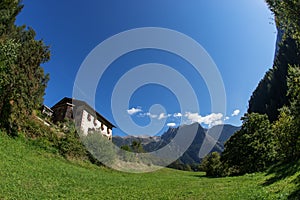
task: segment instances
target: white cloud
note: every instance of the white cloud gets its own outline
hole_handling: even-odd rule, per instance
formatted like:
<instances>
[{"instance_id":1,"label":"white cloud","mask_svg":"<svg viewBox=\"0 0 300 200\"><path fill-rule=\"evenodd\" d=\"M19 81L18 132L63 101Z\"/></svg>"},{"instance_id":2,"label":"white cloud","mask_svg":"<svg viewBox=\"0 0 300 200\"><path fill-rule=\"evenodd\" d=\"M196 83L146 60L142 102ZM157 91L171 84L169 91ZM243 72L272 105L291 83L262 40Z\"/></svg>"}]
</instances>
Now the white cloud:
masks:
<instances>
[{"instance_id":1,"label":"white cloud","mask_svg":"<svg viewBox=\"0 0 300 200\"><path fill-rule=\"evenodd\" d=\"M158 116L159 115L152 114L148 112L149 113L145 113L145 115L150 117L151 118L157 118Z\"/></svg>"},{"instance_id":2,"label":"white cloud","mask_svg":"<svg viewBox=\"0 0 300 200\"><path fill-rule=\"evenodd\" d=\"M169 116L164 113L162 113L158 116L158 120L164 119L168 117Z\"/></svg>"},{"instance_id":3,"label":"white cloud","mask_svg":"<svg viewBox=\"0 0 300 200\"><path fill-rule=\"evenodd\" d=\"M236 111L235 109L231 116L235 116L239 115L240 111L240 110L237 109Z\"/></svg>"},{"instance_id":4,"label":"white cloud","mask_svg":"<svg viewBox=\"0 0 300 200\"><path fill-rule=\"evenodd\" d=\"M209 124L209 127L216 126L216 125L220 125L224 124L223 121L224 120L218 120L216 121L215 121L211 124Z\"/></svg>"},{"instance_id":5,"label":"white cloud","mask_svg":"<svg viewBox=\"0 0 300 200\"><path fill-rule=\"evenodd\" d=\"M131 115L141 112L143 111L138 107L139 108L132 108L128 110L127 111L128 114Z\"/></svg>"},{"instance_id":6,"label":"white cloud","mask_svg":"<svg viewBox=\"0 0 300 200\"><path fill-rule=\"evenodd\" d=\"M170 127L175 127L176 125L176 123L167 123L167 126Z\"/></svg>"},{"instance_id":7,"label":"white cloud","mask_svg":"<svg viewBox=\"0 0 300 200\"><path fill-rule=\"evenodd\" d=\"M225 121L229 120L230 118L231 117L226 116L224 120Z\"/></svg>"},{"instance_id":8,"label":"white cloud","mask_svg":"<svg viewBox=\"0 0 300 200\"><path fill-rule=\"evenodd\" d=\"M158 115L154 114L152 114L149 112L145 113L139 113L138 117L147 117L154 118L158 118Z\"/></svg>"},{"instance_id":9,"label":"white cloud","mask_svg":"<svg viewBox=\"0 0 300 200\"><path fill-rule=\"evenodd\" d=\"M158 116L158 120L165 119L172 116L173 115L169 114L162 113Z\"/></svg>"},{"instance_id":10,"label":"white cloud","mask_svg":"<svg viewBox=\"0 0 300 200\"><path fill-rule=\"evenodd\" d=\"M197 123L203 124L201 123L208 125L209 127L221 124L223 124L223 114L221 113L213 113L209 115L203 117L197 113L193 113L187 112L185 115L190 123L199 122Z\"/></svg>"},{"instance_id":11,"label":"white cloud","mask_svg":"<svg viewBox=\"0 0 300 200\"><path fill-rule=\"evenodd\" d=\"M182 116L182 114L180 113L174 113L173 116L177 118L183 117Z\"/></svg>"},{"instance_id":12,"label":"white cloud","mask_svg":"<svg viewBox=\"0 0 300 200\"><path fill-rule=\"evenodd\" d=\"M185 115L186 118L187 116L188 120L190 120L192 122L198 122L201 123L199 122L202 117L197 113L193 113L187 112Z\"/></svg>"}]
</instances>

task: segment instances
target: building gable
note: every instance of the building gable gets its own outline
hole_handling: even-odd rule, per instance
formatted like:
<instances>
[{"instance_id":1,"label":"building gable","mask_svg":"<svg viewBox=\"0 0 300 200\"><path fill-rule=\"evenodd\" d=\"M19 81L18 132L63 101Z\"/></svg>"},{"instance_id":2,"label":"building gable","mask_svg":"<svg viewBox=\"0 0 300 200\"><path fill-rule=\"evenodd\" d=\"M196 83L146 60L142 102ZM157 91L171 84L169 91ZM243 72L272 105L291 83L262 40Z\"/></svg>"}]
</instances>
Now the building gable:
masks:
<instances>
[{"instance_id":1,"label":"building gable","mask_svg":"<svg viewBox=\"0 0 300 200\"><path fill-rule=\"evenodd\" d=\"M112 137L112 130L115 126L105 118L101 115L85 102L80 100L76 100L71 98L65 97L57 103L51 108L53 111L53 120L54 122L63 121L66 119L73 120L75 120L76 126L80 127L84 134L87 135L89 132L94 131L101 131L101 133L111 139Z\"/></svg>"}]
</instances>

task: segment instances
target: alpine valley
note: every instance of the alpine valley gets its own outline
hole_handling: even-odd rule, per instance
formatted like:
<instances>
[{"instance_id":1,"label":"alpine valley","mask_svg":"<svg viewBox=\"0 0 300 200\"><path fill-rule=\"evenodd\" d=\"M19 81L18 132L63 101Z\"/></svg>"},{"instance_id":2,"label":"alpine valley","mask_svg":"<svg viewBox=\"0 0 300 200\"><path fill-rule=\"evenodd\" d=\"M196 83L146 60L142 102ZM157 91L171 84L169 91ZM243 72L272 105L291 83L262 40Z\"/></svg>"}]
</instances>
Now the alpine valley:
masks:
<instances>
[{"instance_id":1,"label":"alpine valley","mask_svg":"<svg viewBox=\"0 0 300 200\"><path fill-rule=\"evenodd\" d=\"M151 152L161 148L170 143L173 138L175 137L179 130L185 132L183 133L188 135L195 134L191 131L198 130L191 145L190 146L177 161L169 166L173 168L177 168L181 165L189 165L191 166L199 164L203 156L199 155L200 149L205 139L206 140L205 144L213 148L211 148L210 152L222 152L224 149L224 144L234 133L241 128L227 124L214 126L208 129L203 128L199 123L195 123L188 125L184 125L174 128L170 128L164 133L160 136L124 136L126 137L114 136L113 139L113 143L119 147L123 147L126 146L130 148L133 143L137 143L141 144L145 152Z\"/></svg>"}]
</instances>

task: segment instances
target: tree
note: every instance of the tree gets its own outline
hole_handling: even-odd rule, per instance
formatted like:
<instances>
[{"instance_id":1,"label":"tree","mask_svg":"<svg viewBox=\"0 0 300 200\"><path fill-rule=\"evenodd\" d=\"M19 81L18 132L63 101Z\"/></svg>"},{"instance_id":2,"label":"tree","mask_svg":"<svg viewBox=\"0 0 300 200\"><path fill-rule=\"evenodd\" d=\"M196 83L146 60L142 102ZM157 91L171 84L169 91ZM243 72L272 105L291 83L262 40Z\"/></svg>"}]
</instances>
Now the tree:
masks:
<instances>
[{"instance_id":1,"label":"tree","mask_svg":"<svg viewBox=\"0 0 300 200\"><path fill-rule=\"evenodd\" d=\"M20 1L18 0L2 0L0 3L0 11L1 15L0 20L0 34L1 36L5 35L9 35L13 30L15 27L14 22L15 24L16 17L21 11L23 7L23 5L20 5Z\"/></svg>"},{"instance_id":2,"label":"tree","mask_svg":"<svg viewBox=\"0 0 300 200\"><path fill-rule=\"evenodd\" d=\"M217 177L222 176L222 164L220 160L220 154L217 152L211 152L213 153L209 154L203 158L199 167L200 170L206 172L206 176L213 177Z\"/></svg>"},{"instance_id":3,"label":"tree","mask_svg":"<svg viewBox=\"0 0 300 200\"><path fill-rule=\"evenodd\" d=\"M279 109L285 105L289 105L290 99L287 95L288 91L287 80L288 73L288 69L290 65L300 65L300 51L299 46L292 38L286 38L280 46L279 51L274 61L274 66L266 73L264 77L260 82L250 98L248 112L249 113L255 112L253 113L267 114L270 121L272 122L277 120L279 113Z\"/></svg>"},{"instance_id":4,"label":"tree","mask_svg":"<svg viewBox=\"0 0 300 200\"><path fill-rule=\"evenodd\" d=\"M294 141L293 147L294 147L293 153L293 157L296 159L300 159L300 70L299 66L290 66L289 71L288 82L288 86L289 90L288 91L288 96L289 94L291 100L290 103L290 107L291 115L293 119L293 127L294 127L291 133L292 140Z\"/></svg>"},{"instance_id":5,"label":"tree","mask_svg":"<svg viewBox=\"0 0 300 200\"><path fill-rule=\"evenodd\" d=\"M291 37L299 42L300 42L300 19L299 15L300 11L300 4L299 0L265 0L268 4L271 11L275 14L277 26L278 26L288 35L293 36Z\"/></svg>"},{"instance_id":6,"label":"tree","mask_svg":"<svg viewBox=\"0 0 300 200\"><path fill-rule=\"evenodd\" d=\"M20 12L23 7L18 0L14 1L9 0L5 0L0 2L0 10L1 14L0 21L0 99L0 127L4 128L11 134L15 134L22 129L21 128L28 115L31 115L33 110L38 108L42 103L45 90L49 76L44 74L43 68L39 65L48 61L50 57L49 47L44 45L43 41L35 39L35 34L34 30L25 26L18 26L14 25L16 17Z\"/></svg>"},{"instance_id":7,"label":"tree","mask_svg":"<svg viewBox=\"0 0 300 200\"><path fill-rule=\"evenodd\" d=\"M283 31L283 36L279 44L277 44L280 48L276 55L272 69L269 70L259 84L253 93L249 102L248 114L254 112L268 115L270 121L273 122L277 120L279 115L279 109L285 105L288 106L290 99L287 93L288 88L287 81L288 69L290 65L296 66L300 67L300 14L300 4L299 0L266 0L271 10L275 15L276 24L280 35Z\"/></svg>"},{"instance_id":8,"label":"tree","mask_svg":"<svg viewBox=\"0 0 300 200\"><path fill-rule=\"evenodd\" d=\"M280 115L278 120L273 124L272 129L276 137L277 141L278 149L277 147L278 155L279 159L285 161L289 161L293 159L295 157L296 149L297 140L299 140L299 139L296 133L297 133L297 127L295 126L294 119L291 115L290 111L288 107L283 107L281 110Z\"/></svg>"},{"instance_id":9,"label":"tree","mask_svg":"<svg viewBox=\"0 0 300 200\"><path fill-rule=\"evenodd\" d=\"M132 152L131 148L127 145L124 145L119 148L125 151Z\"/></svg>"},{"instance_id":10,"label":"tree","mask_svg":"<svg viewBox=\"0 0 300 200\"><path fill-rule=\"evenodd\" d=\"M289 67L288 76L288 95L289 95L291 100L290 101L291 114L297 119L297 123L299 123L300 111L300 70L299 66L291 66Z\"/></svg>"},{"instance_id":11,"label":"tree","mask_svg":"<svg viewBox=\"0 0 300 200\"><path fill-rule=\"evenodd\" d=\"M288 161L298 159L300 159L300 71L299 67L293 67L291 66L288 71L288 94L290 98L290 106L288 107L286 106L281 109L279 120L275 122L273 126L273 130L278 140L278 144L279 148L278 149L279 153L284 161Z\"/></svg>"},{"instance_id":12,"label":"tree","mask_svg":"<svg viewBox=\"0 0 300 200\"><path fill-rule=\"evenodd\" d=\"M145 151L143 148L143 147L140 141L138 141L134 140L133 142L132 140L131 148L133 152L140 153L144 153Z\"/></svg>"},{"instance_id":13,"label":"tree","mask_svg":"<svg viewBox=\"0 0 300 200\"><path fill-rule=\"evenodd\" d=\"M250 113L252 114L247 114L242 118L243 122L242 128L233 135L225 144L225 149L222 155L221 160L225 167L227 165L227 172L231 175L250 173L264 170L274 162L276 158L275 142L273 133L271 131L271 127L267 115L263 115L255 113Z\"/></svg>"}]
</instances>

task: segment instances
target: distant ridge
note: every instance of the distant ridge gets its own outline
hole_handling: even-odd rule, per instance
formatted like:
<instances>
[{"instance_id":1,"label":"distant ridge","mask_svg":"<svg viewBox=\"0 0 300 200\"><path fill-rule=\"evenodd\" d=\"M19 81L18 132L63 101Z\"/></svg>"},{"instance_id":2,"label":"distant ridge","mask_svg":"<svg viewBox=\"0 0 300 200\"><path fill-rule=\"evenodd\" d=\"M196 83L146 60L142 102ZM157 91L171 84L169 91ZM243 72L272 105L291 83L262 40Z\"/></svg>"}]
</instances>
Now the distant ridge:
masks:
<instances>
[{"instance_id":1,"label":"distant ridge","mask_svg":"<svg viewBox=\"0 0 300 200\"><path fill-rule=\"evenodd\" d=\"M113 143L120 147L126 145L130 146L133 141L137 141L141 143L143 147L146 152L151 152L161 148L166 145L170 143L170 142L176 135L179 129L183 129L188 135L191 130L196 130L191 126L198 126L197 132L195 137L191 145L186 151L177 161L178 163L185 164L196 164L200 163L201 159L199 156L199 152L203 142L206 137L207 144L211 146L212 148L210 152L216 151L221 153L224 149L224 144L234 133L240 129L240 127L233 126L228 124L215 126L209 129L204 129L200 124L196 123L189 125L184 125L179 127L173 128L170 127L167 131L160 136L153 136L148 137L144 136L140 137L134 136L124 136L126 137L114 136L113 139Z\"/></svg>"}]
</instances>

